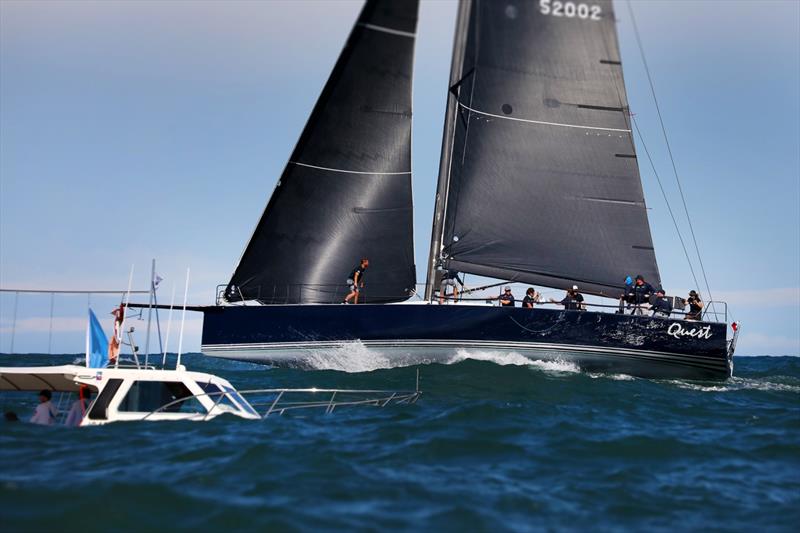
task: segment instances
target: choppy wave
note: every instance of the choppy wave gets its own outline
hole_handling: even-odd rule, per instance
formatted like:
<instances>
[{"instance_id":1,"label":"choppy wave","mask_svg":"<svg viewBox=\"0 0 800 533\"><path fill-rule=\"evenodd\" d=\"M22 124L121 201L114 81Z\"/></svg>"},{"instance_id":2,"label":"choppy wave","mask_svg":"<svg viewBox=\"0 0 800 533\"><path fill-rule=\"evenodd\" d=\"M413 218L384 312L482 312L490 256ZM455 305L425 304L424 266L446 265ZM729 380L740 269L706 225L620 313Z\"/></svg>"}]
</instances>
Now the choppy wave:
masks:
<instances>
[{"instance_id":1,"label":"choppy wave","mask_svg":"<svg viewBox=\"0 0 800 533\"><path fill-rule=\"evenodd\" d=\"M271 417L259 423L223 416L204 423L134 423L73 430L0 423L0 518L6 531L118 528L159 531L168 523L171 530L457 530L652 530L699 529L793 531L800 519L800 359L737 358L737 377L720 383L640 379L621 374L584 373L568 363L527 360L518 354L489 351L463 351L444 363L397 367L364 346L338 353L321 352L317 370L281 369L193 355L185 357L188 368L220 374L243 390L283 385L295 387L396 388L412 384L416 368L421 368L422 399L415 405L381 409L366 407L300 417ZM25 410L35 405L35 398L17 394ZM42 364L62 362L52 357Z\"/></svg>"}]
</instances>

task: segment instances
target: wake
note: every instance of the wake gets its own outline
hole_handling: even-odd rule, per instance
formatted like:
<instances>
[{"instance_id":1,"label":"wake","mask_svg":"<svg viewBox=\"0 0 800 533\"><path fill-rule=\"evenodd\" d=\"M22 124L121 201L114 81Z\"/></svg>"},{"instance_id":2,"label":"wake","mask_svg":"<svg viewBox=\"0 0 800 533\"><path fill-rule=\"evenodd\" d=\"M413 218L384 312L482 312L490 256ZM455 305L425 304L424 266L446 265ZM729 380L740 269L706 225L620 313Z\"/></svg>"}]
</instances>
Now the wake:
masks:
<instances>
[{"instance_id":1,"label":"wake","mask_svg":"<svg viewBox=\"0 0 800 533\"><path fill-rule=\"evenodd\" d=\"M369 348L358 340L336 348L329 348L313 351L304 362L305 367L315 370L331 370L352 373L358 373L386 369L399 368L423 364L433 364L454 365L470 360L488 362L503 366L523 366L547 372L570 373L580 373L578 366L572 363L558 359L546 360L533 360L514 352L459 349L455 354L445 358L431 358L421 355L392 356L391 358Z\"/></svg>"}]
</instances>

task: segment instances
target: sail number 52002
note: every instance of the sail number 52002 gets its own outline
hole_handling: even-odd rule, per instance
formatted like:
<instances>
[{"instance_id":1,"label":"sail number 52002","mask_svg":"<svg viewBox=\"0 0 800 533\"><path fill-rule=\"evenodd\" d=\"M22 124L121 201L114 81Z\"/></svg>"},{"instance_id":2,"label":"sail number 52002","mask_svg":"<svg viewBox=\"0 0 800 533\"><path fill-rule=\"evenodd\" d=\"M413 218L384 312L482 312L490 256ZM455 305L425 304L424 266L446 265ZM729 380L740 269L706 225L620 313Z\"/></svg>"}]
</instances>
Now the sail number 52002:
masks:
<instances>
[{"instance_id":1,"label":"sail number 52002","mask_svg":"<svg viewBox=\"0 0 800 533\"><path fill-rule=\"evenodd\" d=\"M601 20L601 7L597 5L590 5L583 3L576 3L569 1L564 2L557 0L539 0L539 9L542 15L549 15L557 17L577 18L593 20Z\"/></svg>"}]
</instances>

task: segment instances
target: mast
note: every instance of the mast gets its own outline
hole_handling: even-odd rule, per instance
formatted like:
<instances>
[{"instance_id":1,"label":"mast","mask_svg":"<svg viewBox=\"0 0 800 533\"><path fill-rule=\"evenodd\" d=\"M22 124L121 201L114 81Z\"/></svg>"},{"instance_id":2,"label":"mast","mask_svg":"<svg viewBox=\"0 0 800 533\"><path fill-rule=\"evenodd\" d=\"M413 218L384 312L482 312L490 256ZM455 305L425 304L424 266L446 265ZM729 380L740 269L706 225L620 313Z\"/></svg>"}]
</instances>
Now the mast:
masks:
<instances>
[{"instance_id":1,"label":"mast","mask_svg":"<svg viewBox=\"0 0 800 533\"><path fill-rule=\"evenodd\" d=\"M458 109L457 102L465 49L471 2L462 0L459 3L455 31L449 84L438 180L433 219L431 240L427 270L425 293L424 298L429 301L433 299L436 271L440 258L444 226L444 217L446 206L450 175L450 165L454 147L453 142L455 123Z\"/></svg>"}]
</instances>

